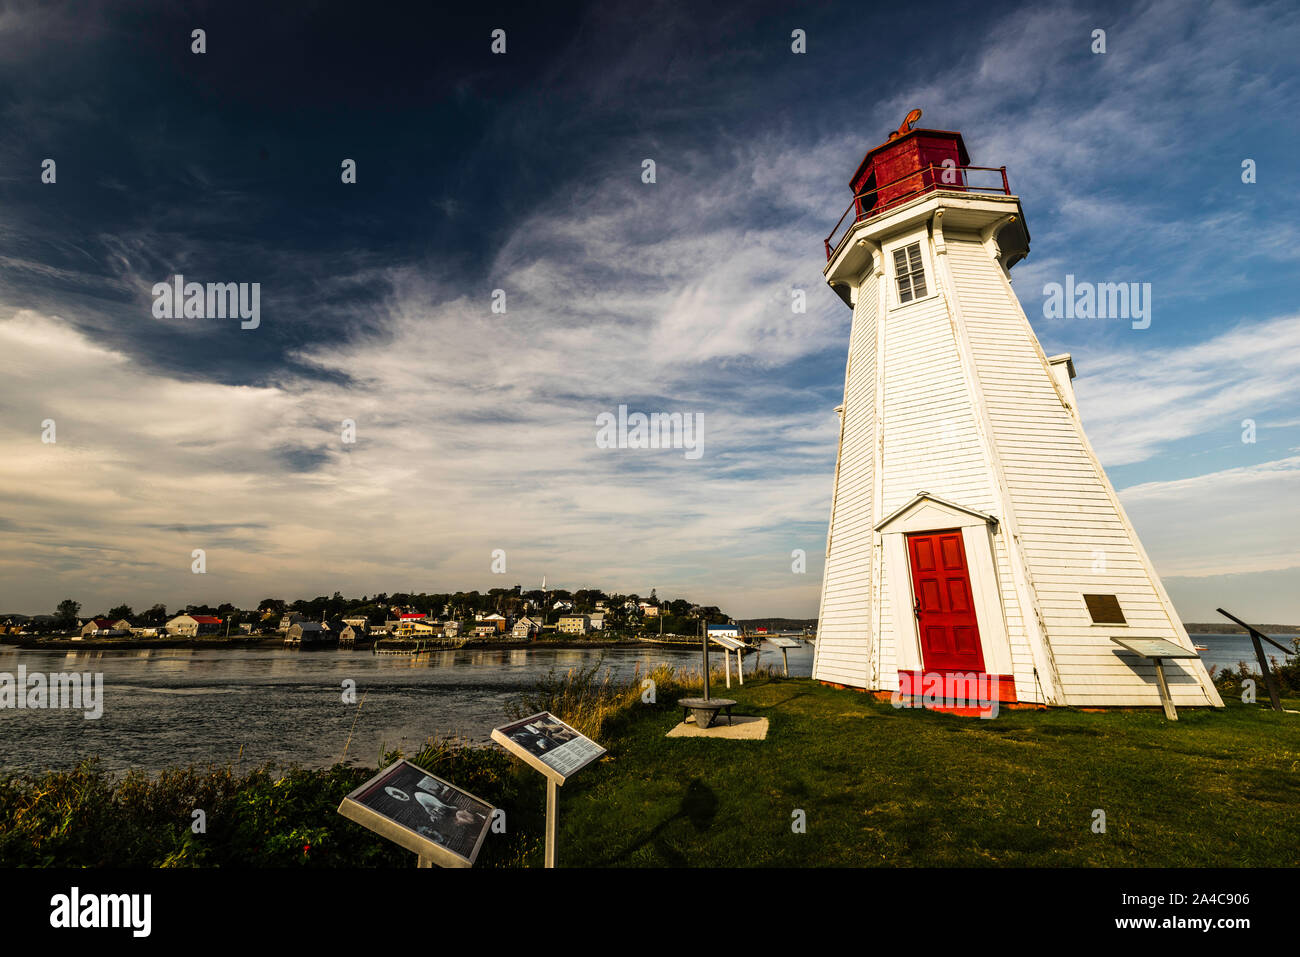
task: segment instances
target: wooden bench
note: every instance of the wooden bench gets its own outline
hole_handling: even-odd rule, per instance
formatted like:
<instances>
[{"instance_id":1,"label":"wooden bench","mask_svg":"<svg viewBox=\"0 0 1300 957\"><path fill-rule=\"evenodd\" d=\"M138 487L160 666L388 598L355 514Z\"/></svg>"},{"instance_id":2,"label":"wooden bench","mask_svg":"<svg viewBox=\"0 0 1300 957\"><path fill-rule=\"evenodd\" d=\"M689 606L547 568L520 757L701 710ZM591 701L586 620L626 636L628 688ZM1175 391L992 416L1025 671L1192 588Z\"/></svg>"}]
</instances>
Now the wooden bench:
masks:
<instances>
[{"instance_id":1,"label":"wooden bench","mask_svg":"<svg viewBox=\"0 0 1300 957\"><path fill-rule=\"evenodd\" d=\"M688 713L694 714L697 727L706 728L712 727L717 718L719 711L725 711L728 718L728 724L732 723L732 707L738 702L734 700L721 698L688 698L679 700L678 704L684 709L683 721Z\"/></svg>"}]
</instances>

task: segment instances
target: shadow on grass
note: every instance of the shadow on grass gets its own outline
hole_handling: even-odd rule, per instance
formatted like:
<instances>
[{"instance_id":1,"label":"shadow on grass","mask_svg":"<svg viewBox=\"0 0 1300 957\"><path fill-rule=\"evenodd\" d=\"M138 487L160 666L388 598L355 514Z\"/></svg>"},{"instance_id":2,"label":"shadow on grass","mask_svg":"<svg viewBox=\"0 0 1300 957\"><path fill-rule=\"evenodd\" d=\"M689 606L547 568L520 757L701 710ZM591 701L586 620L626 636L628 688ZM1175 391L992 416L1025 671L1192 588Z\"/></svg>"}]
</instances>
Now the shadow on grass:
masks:
<instances>
[{"instance_id":1,"label":"shadow on grass","mask_svg":"<svg viewBox=\"0 0 1300 957\"><path fill-rule=\"evenodd\" d=\"M808 696L808 692L804 690L795 693L783 698L762 704L761 707L766 708L772 708L784 705L794 700Z\"/></svg>"},{"instance_id":2,"label":"shadow on grass","mask_svg":"<svg viewBox=\"0 0 1300 957\"><path fill-rule=\"evenodd\" d=\"M699 832L707 831L712 825L718 811L719 801L712 789L697 778L690 782L677 811L663 820L644 836L615 853L595 862L596 867L610 866L630 858L636 851L651 844L666 864L673 867L689 867L695 864L662 840L663 832L677 821L685 819Z\"/></svg>"}]
</instances>

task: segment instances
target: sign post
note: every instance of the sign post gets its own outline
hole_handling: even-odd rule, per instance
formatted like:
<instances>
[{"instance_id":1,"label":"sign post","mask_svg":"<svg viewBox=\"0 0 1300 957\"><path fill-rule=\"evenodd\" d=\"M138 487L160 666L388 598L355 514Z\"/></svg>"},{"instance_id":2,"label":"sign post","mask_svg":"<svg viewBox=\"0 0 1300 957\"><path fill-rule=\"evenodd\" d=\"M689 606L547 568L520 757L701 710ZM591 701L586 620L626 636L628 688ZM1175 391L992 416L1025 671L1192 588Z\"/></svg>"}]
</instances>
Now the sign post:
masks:
<instances>
[{"instance_id":1,"label":"sign post","mask_svg":"<svg viewBox=\"0 0 1300 957\"><path fill-rule=\"evenodd\" d=\"M726 665L727 687L730 688L730 652L735 651L737 659L737 667L740 683L743 687L743 671L742 650L746 647L745 643L736 638L728 636L715 636L711 640L723 648Z\"/></svg>"},{"instance_id":2,"label":"sign post","mask_svg":"<svg viewBox=\"0 0 1300 957\"><path fill-rule=\"evenodd\" d=\"M771 643L777 646L782 652L784 673L788 678L788 649L795 647L799 647L799 642L789 638L781 636L774 636L766 639Z\"/></svg>"},{"instance_id":3,"label":"sign post","mask_svg":"<svg viewBox=\"0 0 1300 957\"><path fill-rule=\"evenodd\" d=\"M544 867L555 868L558 825L558 789L570 776L607 753L605 749L547 711L495 728L491 734L492 740L545 776L547 780L547 800Z\"/></svg>"},{"instance_id":4,"label":"sign post","mask_svg":"<svg viewBox=\"0 0 1300 957\"><path fill-rule=\"evenodd\" d=\"M1173 721L1177 720L1177 713L1169 691L1163 665L1164 659L1199 659L1199 655L1165 639L1155 638L1128 638L1122 639L1112 637L1111 640L1127 651L1153 662L1161 701L1166 719Z\"/></svg>"},{"instance_id":5,"label":"sign post","mask_svg":"<svg viewBox=\"0 0 1300 957\"><path fill-rule=\"evenodd\" d=\"M556 847L558 827L558 787L554 780L548 777L547 782L547 813L545 829L545 851L544 868L553 869L556 863Z\"/></svg>"}]
</instances>

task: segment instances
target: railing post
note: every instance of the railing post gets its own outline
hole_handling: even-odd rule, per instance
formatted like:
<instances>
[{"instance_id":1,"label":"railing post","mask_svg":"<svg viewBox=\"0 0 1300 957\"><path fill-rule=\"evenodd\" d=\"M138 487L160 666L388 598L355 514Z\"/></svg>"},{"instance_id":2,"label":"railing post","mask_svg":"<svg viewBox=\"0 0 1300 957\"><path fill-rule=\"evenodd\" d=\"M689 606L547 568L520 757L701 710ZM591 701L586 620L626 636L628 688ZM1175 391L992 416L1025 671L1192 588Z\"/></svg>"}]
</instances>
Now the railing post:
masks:
<instances>
[{"instance_id":1,"label":"railing post","mask_svg":"<svg viewBox=\"0 0 1300 957\"><path fill-rule=\"evenodd\" d=\"M1000 170L1002 177L1004 192L1005 195L1010 195L1008 179L1005 165Z\"/></svg>"},{"instance_id":2,"label":"railing post","mask_svg":"<svg viewBox=\"0 0 1300 957\"><path fill-rule=\"evenodd\" d=\"M1250 636L1257 657L1270 699L1272 710L1279 712L1283 711L1276 682L1260 640L1261 638L1289 655L1289 651L1269 637L1235 616L1221 608L1215 610L1246 630Z\"/></svg>"}]
</instances>

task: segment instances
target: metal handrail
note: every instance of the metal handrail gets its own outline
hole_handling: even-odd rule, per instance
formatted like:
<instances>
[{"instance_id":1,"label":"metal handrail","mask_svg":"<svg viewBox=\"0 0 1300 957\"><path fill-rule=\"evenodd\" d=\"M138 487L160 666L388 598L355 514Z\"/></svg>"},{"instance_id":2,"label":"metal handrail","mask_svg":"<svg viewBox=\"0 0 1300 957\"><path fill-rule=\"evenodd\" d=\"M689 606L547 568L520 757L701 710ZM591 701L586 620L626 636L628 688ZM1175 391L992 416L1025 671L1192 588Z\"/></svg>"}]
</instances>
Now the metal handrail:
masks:
<instances>
[{"instance_id":1,"label":"metal handrail","mask_svg":"<svg viewBox=\"0 0 1300 957\"><path fill-rule=\"evenodd\" d=\"M936 166L932 164L912 171L896 180L855 195L853 201L841 216L824 241L827 260L831 259L843 237L832 244L831 240L840 229L850 212L855 213L853 221L854 225L926 192L941 190L989 192L1011 195L1005 167L947 166ZM920 185L881 205L863 203L864 198L917 178L921 179ZM1001 186L984 187L969 184L964 176L968 172L996 172L1001 174ZM948 175L955 171L962 174L958 183L944 183L937 180L933 175L936 170Z\"/></svg>"}]
</instances>

